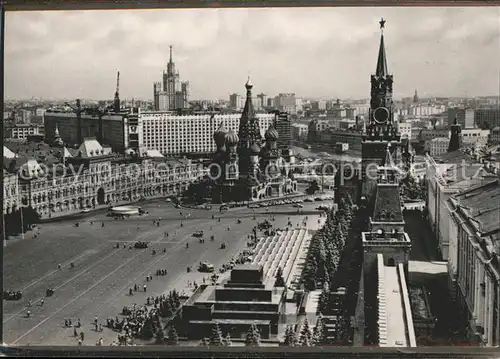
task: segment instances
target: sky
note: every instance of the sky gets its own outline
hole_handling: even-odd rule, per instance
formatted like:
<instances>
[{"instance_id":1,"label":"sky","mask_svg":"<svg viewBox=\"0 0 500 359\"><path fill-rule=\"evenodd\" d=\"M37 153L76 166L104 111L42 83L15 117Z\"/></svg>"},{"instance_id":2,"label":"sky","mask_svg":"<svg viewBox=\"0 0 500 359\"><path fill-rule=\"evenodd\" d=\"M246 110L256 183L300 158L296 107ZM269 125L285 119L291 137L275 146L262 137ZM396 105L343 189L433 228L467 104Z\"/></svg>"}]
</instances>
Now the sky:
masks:
<instances>
[{"instance_id":1,"label":"sky","mask_svg":"<svg viewBox=\"0 0 500 359\"><path fill-rule=\"evenodd\" d=\"M380 37L379 21L382 16L386 21L384 33L389 72L394 75L394 97L412 96L416 88L420 96L475 96L500 95L500 7L440 8L385 8L301 8L142 10L131 11L7 12L5 26L5 90L7 99L27 99L32 97L47 99L112 99L116 88L116 72L120 70L120 98L152 99L152 83L160 80L169 58L169 45L173 45L173 57L182 81L190 81L191 99L228 99L231 93L245 94L244 84L250 75L256 93L262 92L272 96L282 92L292 92L301 97L333 99L357 99L369 97L371 75L375 70Z\"/></svg>"}]
</instances>

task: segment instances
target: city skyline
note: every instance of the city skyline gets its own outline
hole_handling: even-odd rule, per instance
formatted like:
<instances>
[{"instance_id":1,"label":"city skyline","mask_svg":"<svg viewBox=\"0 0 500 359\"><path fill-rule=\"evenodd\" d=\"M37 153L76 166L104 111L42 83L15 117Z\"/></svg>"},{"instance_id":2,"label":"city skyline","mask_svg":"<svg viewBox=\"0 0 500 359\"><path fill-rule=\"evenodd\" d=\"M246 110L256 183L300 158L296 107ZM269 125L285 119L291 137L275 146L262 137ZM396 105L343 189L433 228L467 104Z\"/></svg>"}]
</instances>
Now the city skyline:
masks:
<instances>
[{"instance_id":1,"label":"city skyline","mask_svg":"<svg viewBox=\"0 0 500 359\"><path fill-rule=\"evenodd\" d=\"M382 16L386 20L385 39L389 71L395 78L395 98L411 96L417 88L420 97L444 96L457 97L498 95L500 74L497 60L500 56L499 10L490 8L311 8L124 11L32 12L6 14L5 59L5 90L7 99L26 98L77 98L112 99L116 82L116 71L120 71L120 98L152 99L152 84L166 67L170 44L174 49L174 60L182 78L190 81L193 99L227 99L230 93L244 93L244 83L250 75L256 92L273 96L281 92L293 92L302 97L333 98L369 98L369 75L374 72L380 34L378 22Z\"/></svg>"}]
</instances>

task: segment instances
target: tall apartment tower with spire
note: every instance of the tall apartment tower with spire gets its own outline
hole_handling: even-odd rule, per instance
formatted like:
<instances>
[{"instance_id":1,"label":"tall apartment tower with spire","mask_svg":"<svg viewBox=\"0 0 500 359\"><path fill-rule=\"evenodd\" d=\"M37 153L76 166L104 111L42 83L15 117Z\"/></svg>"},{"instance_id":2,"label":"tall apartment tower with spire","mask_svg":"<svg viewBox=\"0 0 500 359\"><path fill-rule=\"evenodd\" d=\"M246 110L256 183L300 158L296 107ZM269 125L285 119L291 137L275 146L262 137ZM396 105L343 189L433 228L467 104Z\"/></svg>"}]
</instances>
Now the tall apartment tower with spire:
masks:
<instances>
[{"instance_id":1,"label":"tall apartment tower with spire","mask_svg":"<svg viewBox=\"0 0 500 359\"><path fill-rule=\"evenodd\" d=\"M401 151L401 137L397 130L394 115L393 96L393 75L389 74L386 55L383 32L385 25L385 21L381 19L380 23L381 35L376 69L375 74L371 75L371 95L368 124L362 138L362 150L361 179L358 189L360 196L368 199L372 196L376 186L377 180L377 168L385 163L387 149L391 150L391 156L397 165L402 161Z\"/></svg>"},{"instance_id":2,"label":"tall apartment tower with spire","mask_svg":"<svg viewBox=\"0 0 500 359\"><path fill-rule=\"evenodd\" d=\"M176 68L175 64L173 61L173 47L170 45L170 52L169 61L167 65L167 69L163 71L162 82L155 82L153 85L155 111L166 111L187 108L189 99L189 82L181 82L179 72Z\"/></svg>"}]
</instances>

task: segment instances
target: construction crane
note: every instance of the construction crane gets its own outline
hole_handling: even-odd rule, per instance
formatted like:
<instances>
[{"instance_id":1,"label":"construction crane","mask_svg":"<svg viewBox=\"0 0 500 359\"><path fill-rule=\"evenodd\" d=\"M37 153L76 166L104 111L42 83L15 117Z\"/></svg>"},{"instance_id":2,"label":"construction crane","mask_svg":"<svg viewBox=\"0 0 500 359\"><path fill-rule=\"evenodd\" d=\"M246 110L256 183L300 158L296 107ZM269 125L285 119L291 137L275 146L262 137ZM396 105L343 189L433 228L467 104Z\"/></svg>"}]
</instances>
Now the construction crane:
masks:
<instances>
[{"instance_id":1,"label":"construction crane","mask_svg":"<svg viewBox=\"0 0 500 359\"><path fill-rule=\"evenodd\" d=\"M76 99L76 107L72 105L65 101L65 105L69 107L76 113L77 117L77 144L81 144L83 142L82 135L82 121L81 117L82 111L81 103L80 99Z\"/></svg>"},{"instance_id":2,"label":"construction crane","mask_svg":"<svg viewBox=\"0 0 500 359\"><path fill-rule=\"evenodd\" d=\"M121 105L120 107L119 87L119 81L120 73L118 70L117 75L116 90L114 98L114 112L118 113L119 112L120 112Z\"/></svg>"},{"instance_id":3,"label":"construction crane","mask_svg":"<svg viewBox=\"0 0 500 359\"><path fill-rule=\"evenodd\" d=\"M103 116L108 113L108 109L97 106L98 107L93 107L88 109L91 114L92 117L97 117L98 119L98 126L97 139L101 144L103 141L104 136L103 133Z\"/></svg>"}]
</instances>

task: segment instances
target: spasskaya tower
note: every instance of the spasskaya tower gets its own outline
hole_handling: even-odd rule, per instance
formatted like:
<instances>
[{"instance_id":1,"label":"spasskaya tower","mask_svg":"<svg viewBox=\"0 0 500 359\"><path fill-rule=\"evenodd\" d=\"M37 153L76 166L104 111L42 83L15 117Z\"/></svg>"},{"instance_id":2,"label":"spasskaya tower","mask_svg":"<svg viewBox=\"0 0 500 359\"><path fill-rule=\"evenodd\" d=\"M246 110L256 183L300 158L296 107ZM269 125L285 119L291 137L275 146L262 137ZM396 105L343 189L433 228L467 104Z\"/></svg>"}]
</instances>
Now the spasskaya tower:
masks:
<instances>
[{"instance_id":1,"label":"spasskaya tower","mask_svg":"<svg viewBox=\"0 0 500 359\"><path fill-rule=\"evenodd\" d=\"M381 33L379 50L375 74L371 75L371 94L369 114L366 127L366 131L363 135L362 146L362 166L361 195L368 199L370 198L376 185L377 173L377 166L385 166L386 153L388 148L390 148L392 157L395 163L400 163L401 159L401 142L394 118L394 112L392 94L393 96L393 76L388 71L383 31L385 27L385 20L381 19L380 26Z\"/></svg>"}]
</instances>

